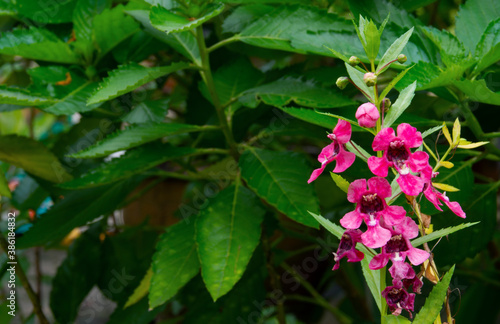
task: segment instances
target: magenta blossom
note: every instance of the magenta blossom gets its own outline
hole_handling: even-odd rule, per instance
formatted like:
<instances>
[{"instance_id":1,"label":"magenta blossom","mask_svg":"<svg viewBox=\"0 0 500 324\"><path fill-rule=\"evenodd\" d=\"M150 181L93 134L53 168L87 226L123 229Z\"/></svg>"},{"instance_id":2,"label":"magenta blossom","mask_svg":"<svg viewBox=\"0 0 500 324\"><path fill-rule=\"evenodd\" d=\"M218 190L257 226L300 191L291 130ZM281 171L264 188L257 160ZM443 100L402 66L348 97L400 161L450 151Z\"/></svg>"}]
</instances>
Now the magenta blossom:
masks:
<instances>
[{"instance_id":1,"label":"magenta blossom","mask_svg":"<svg viewBox=\"0 0 500 324\"><path fill-rule=\"evenodd\" d=\"M368 227L367 231L361 235L363 244L372 248L377 248L385 245L391 237L391 231L382 227L379 222L382 216L384 221L389 227L398 224L404 220L406 213L403 207L399 206L388 206L385 199L391 196L391 187L389 183L386 179L378 177L372 177L367 181L364 179L359 179L352 182L349 187L347 197L349 201L356 204L355 210L346 214L340 221L341 225L346 228L353 229L359 228L363 219Z\"/></svg>"},{"instance_id":2,"label":"magenta blossom","mask_svg":"<svg viewBox=\"0 0 500 324\"><path fill-rule=\"evenodd\" d=\"M355 116L358 121L359 125L363 127L371 128L376 126L376 121L380 118L380 114L376 106L372 103L368 102L363 104L359 106L356 112Z\"/></svg>"},{"instance_id":3,"label":"magenta blossom","mask_svg":"<svg viewBox=\"0 0 500 324\"><path fill-rule=\"evenodd\" d=\"M318 157L318 161L321 163L321 167L313 171L308 181L310 183L318 178L320 174L325 170L326 165L334 161L337 161L336 166L332 172L338 173L343 172L352 165L355 159L355 154L345 150L345 144L350 140L351 134L351 124L348 122L340 119L333 130L333 133L328 135L328 138L332 140L332 143L323 148Z\"/></svg>"},{"instance_id":4,"label":"magenta blossom","mask_svg":"<svg viewBox=\"0 0 500 324\"><path fill-rule=\"evenodd\" d=\"M333 253L334 255L334 259L336 263L332 270L337 270L339 267L339 263L342 258L347 257L349 262L357 262L361 261L364 257L363 253L355 249L356 243L361 241L360 237L362 232L359 230L355 230L347 229L343 234L340 242L338 248L337 253Z\"/></svg>"},{"instance_id":5,"label":"magenta blossom","mask_svg":"<svg viewBox=\"0 0 500 324\"><path fill-rule=\"evenodd\" d=\"M419 194L422 190L425 182L420 178L410 173L410 171L414 172L418 172L428 165L428 156L426 152L419 151L412 153L409 149L419 147L422 143L422 135L413 127L406 123L397 126L397 138L392 128L384 128L376 135L372 145L373 151L384 151L383 157L370 157L368 160L368 165L370 169L376 176L387 177L389 167L394 167L400 175L397 181L404 193L408 195L415 196Z\"/></svg>"},{"instance_id":6,"label":"magenta blossom","mask_svg":"<svg viewBox=\"0 0 500 324\"><path fill-rule=\"evenodd\" d=\"M394 230L391 231L392 235L385 246L382 246L381 253L377 255L370 261L369 268L373 270L381 269L386 266L389 260L392 260L393 266L389 270L393 278L398 280L405 279L411 279L414 275L413 269L410 270L411 266L404 262L407 256L409 260L413 265L419 265L429 258L429 253L423 250L414 248L411 244L409 240L418 236L418 226L410 217L406 217L403 222L394 226Z\"/></svg>"},{"instance_id":7,"label":"magenta blossom","mask_svg":"<svg viewBox=\"0 0 500 324\"><path fill-rule=\"evenodd\" d=\"M423 169L421 173L421 177L425 182L423 191L426 198L440 211L443 210L439 207L443 205L442 202L446 204L450 210L458 216L463 218L467 217L465 213L458 202L451 202L449 198L446 195L446 193L440 193L432 184L432 179L439 173L434 173L430 166Z\"/></svg>"},{"instance_id":8,"label":"magenta blossom","mask_svg":"<svg viewBox=\"0 0 500 324\"><path fill-rule=\"evenodd\" d=\"M410 318L412 316L411 311L414 311L414 306L415 294L407 292L400 281L393 283L393 286L389 286L385 288L382 292L382 296L386 299L387 303L392 314L396 316L400 315L403 309L407 310L410 314Z\"/></svg>"}]
</instances>

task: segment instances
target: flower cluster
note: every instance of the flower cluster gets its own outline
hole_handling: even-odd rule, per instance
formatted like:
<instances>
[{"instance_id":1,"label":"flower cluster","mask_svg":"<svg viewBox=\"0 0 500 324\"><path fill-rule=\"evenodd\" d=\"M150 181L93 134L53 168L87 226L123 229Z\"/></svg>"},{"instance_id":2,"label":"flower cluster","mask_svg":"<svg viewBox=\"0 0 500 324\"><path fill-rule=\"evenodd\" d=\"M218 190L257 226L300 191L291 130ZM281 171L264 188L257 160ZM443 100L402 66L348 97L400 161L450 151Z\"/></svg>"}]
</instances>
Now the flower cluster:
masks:
<instances>
[{"instance_id":1,"label":"flower cluster","mask_svg":"<svg viewBox=\"0 0 500 324\"><path fill-rule=\"evenodd\" d=\"M367 159L368 167L375 176L369 179L357 179L348 186L347 199L356 206L353 211L346 213L339 222L345 229L337 251L334 255L335 264L333 270L338 269L340 260L346 256L348 262L358 262L364 258L364 254L356 248L356 244L360 243L369 248L375 249L380 248L380 252L371 259L368 267L372 270L384 269L391 260L390 272L392 279L392 285L385 288L382 293L393 315L399 315L403 309L411 313L414 308L415 293L419 293L423 282L414 271L413 266L418 266L429 258L429 252L413 247L410 240L418 236L419 228L415 221L407 215L404 207L388 205L388 200L394 198L391 186L386 178L392 168L401 192L409 196L417 196L422 194L440 211L443 201L457 216L466 217L458 202L450 202L446 194L438 191L432 184L432 180L437 174L429 164L429 155L421 150L411 151L423 144L422 134L406 122L398 125L396 133L393 128L383 128L377 132L372 144L373 151L383 153ZM308 182L314 181L324 170L328 163L337 162L333 172L343 172L353 164L356 155L347 151L345 145L351 139L351 126L348 121L340 120L333 131L328 137L332 142L322 150L318 158L322 168L314 170ZM376 106L371 103L361 104L356 113L359 125L368 128L375 127L380 114ZM411 288L413 292L407 292Z\"/></svg>"}]
</instances>

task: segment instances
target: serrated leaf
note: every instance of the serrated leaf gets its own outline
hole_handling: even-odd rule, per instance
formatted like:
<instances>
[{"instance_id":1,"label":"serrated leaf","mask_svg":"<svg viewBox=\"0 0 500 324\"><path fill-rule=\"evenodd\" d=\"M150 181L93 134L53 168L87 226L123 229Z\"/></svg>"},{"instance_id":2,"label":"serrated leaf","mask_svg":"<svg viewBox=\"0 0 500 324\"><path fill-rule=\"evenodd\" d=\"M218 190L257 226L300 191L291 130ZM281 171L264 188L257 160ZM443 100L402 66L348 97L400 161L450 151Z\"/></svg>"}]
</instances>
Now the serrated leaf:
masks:
<instances>
[{"instance_id":1,"label":"serrated leaf","mask_svg":"<svg viewBox=\"0 0 500 324\"><path fill-rule=\"evenodd\" d=\"M384 317L385 319L385 323L390 324L406 324L411 323L408 319L402 316L389 315L385 315Z\"/></svg>"},{"instance_id":2,"label":"serrated leaf","mask_svg":"<svg viewBox=\"0 0 500 324\"><path fill-rule=\"evenodd\" d=\"M500 93L494 92L488 88L484 79L482 80L471 80L453 81L452 84L469 97L471 100L483 103L494 105L500 105Z\"/></svg>"},{"instance_id":3,"label":"serrated leaf","mask_svg":"<svg viewBox=\"0 0 500 324\"><path fill-rule=\"evenodd\" d=\"M416 81L401 91L395 103L391 106L389 111L384 119L383 127L390 127L403 113L409 106L415 94L416 85L417 85Z\"/></svg>"},{"instance_id":4,"label":"serrated leaf","mask_svg":"<svg viewBox=\"0 0 500 324\"><path fill-rule=\"evenodd\" d=\"M3 104L15 105L32 106L39 106L53 103L54 101L52 98L46 97L40 95L32 94L28 91L23 89L4 86L5 85L0 85L0 103Z\"/></svg>"},{"instance_id":5,"label":"serrated leaf","mask_svg":"<svg viewBox=\"0 0 500 324\"><path fill-rule=\"evenodd\" d=\"M251 5L239 6L228 16L224 20L222 24L222 31L225 33L236 33L241 32L245 28L251 23L257 19L267 14L275 8L269 5L257 4L249 4Z\"/></svg>"},{"instance_id":6,"label":"serrated leaf","mask_svg":"<svg viewBox=\"0 0 500 324\"><path fill-rule=\"evenodd\" d=\"M432 185L436 188L444 191L451 192L456 192L461 190L453 186L441 183L433 182L432 181Z\"/></svg>"},{"instance_id":7,"label":"serrated leaf","mask_svg":"<svg viewBox=\"0 0 500 324\"><path fill-rule=\"evenodd\" d=\"M341 176L335 173L331 172L330 173L330 174L333 180L340 189L346 193L348 192L348 190L350 183Z\"/></svg>"},{"instance_id":8,"label":"serrated leaf","mask_svg":"<svg viewBox=\"0 0 500 324\"><path fill-rule=\"evenodd\" d=\"M82 226L95 219L103 215L108 215L114 211L117 207L137 185L138 179L136 178L101 187L74 191L67 194L63 199L58 202L33 225L16 243L16 248L23 249L34 246L39 246L51 243L56 243L64 238L70 231L76 227Z\"/></svg>"},{"instance_id":9,"label":"serrated leaf","mask_svg":"<svg viewBox=\"0 0 500 324\"><path fill-rule=\"evenodd\" d=\"M401 80L396 86L396 89L402 89L417 81L417 91L422 90L446 86L450 85L453 81L462 77L463 73L467 67L459 65L453 65L444 69L441 68L431 63L425 62L418 62Z\"/></svg>"},{"instance_id":10,"label":"serrated leaf","mask_svg":"<svg viewBox=\"0 0 500 324\"><path fill-rule=\"evenodd\" d=\"M486 68L500 60L500 19L496 19L489 24L481 37L480 41L477 45L475 52L475 57L479 60L474 70L475 73L478 73L482 71Z\"/></svg>"},{"instance_id":11,"label":"serrated leaf","mask_svg":"<svg viewBox=\"0 0 500 324\"><path fill-rule=\"evenodd\" d=\"M121 118L122 120L131 124L143 123L154 122L158 123L164 121L167 113L168 107L169 99L164 100L146 101L140 103L131 111Z\"/></svg>"},{"instance_id":12,"label":"serrated leaf","mask_svg":"<svg viewBox=\"0 0 500 324\"><path fill-rule=\"evenodd\" d=\"M214 127L208 126L198 126L176 123L147 123L143 124L137 124L116 132L84 150L71 155L70 156L74 158L91 158L104 157L115 152L132 148L161 138L167 136L212 129Z\"/></svg>"},{"instance_id":13,"label":"serrated leaf","mask_svg":"<svg viewBox=\"0 0 500 324\"><path fill-rule=\"evenodd\" d=\"M10 189L8 185L8 182L3 171L1 169L0 171L0 196L4 196L10 199L12 196Z\"/></svg>"},{"instance_id":14,"label":"serrated leaf","mask_svg":"<svg viewBox=\"0 0 500 324\"><path fill-rule=\"evenodd\" d=\"M56 320L61 323L69 323L74 321L77 315L81 303L92 288L97 282L100 274L101 244L99 237L99 233L94 229L90 229L81 235L78 239L73 242L68 251L67 257L58 268L55 276L52 281L52 289L50 295L50 306Z\"/></svg>"},{"instance_id":15,"label":"serrated leaf","mask_svg":"<svg viewBox=\"0 0 500 324\"><path fill-rule=\"evenodd\" d=\"M441 281L436 284L427 298L424 305L416 316L413 322L415 324L425 324L434 322L439 315L440 317L440 312L443 306L451 279L454 272L455 266L452 266L450 270L445 274Z\"/></svg>"},{"instance_id":16,"label":"serrated leaf","mask_svg":"<svg viewBox=\"0 0 500 324\"><path fill-rule=\"evenodd\" d=\"M66 189L78 189L95 187L115 182L145 171L167 161L181 157L196 154L197 150L189 147L174 147L167 145L144 145L136 149L128 151L121 157L112 159L110 162L100 164L98 168L91 170L80 177L64 183L59 186Z\"/></svg>"},{"instance_id":17,"label":"serrated leaf","mask_svg":"<svg viewBox=\"0 0 500 324\"><path fill-rule=\"evenodd\" d=\"M149 19L149 12L145 10L131 10L125 12L142 24L146 32L161 41L169 45L178 52L199 66L201 66L201 60L199 50L195 36L189 31L184 32L167 34L153 27Z\"/></svg>"},{"instance_id":18,"label":"serrated leaf","mask_svg":"<svg viewBox=\"0 0 500 324\"><path fill-rule=\"evenodd\" d=\"M286 77L270 83L245 91L239 99L244 105L253 108L257 106L260 101L270 105L278 107L283 107L291 103L292 101L299 105L314 108L332 108L348 106L355 104L355 102L339 93L332 90L322 88L310 81L304 81L294 78Z\"/></svg>"},{"instance_id":19,"label":"serrated leaf","mask_svg":"<svg viewBox=\"0 0 500 324\"><path fill-rule=\"evenodd\" d=\"M470 65L474 62L466 60L468 52L467 53L464 46L457 37L445 30L439 30L433 27L421 27L424 33L439 49L441 58L444 64L448 66L452 65L456 63L461 64L466 64Z\"/></svg>"},{"instance_id":20,"label":"serrated leaf","mask_svg":"<svg viewBox=\"0 0 500 324\"><path fill-rule=\"evenodd\" d=\"M178 15L161 6L152 7L150 13L150 20L152 25L159 30L167 33L173 33L187 31L193 29L221 13L224 8L223 4L214 3L208 6L203 16L196 19L194 19Z\"/></svg>"},{"instance_id":21,"label":"serrated leaf","mask_svg":"<svg viewBox=\"0 0 500 324\"><path fill-rule=\"evenodd\" d=\"M373 97L374 93L373 86L371 89L367 87L363 80L364 74L351 66L349 64L345 63L346 68L348 73L351 80L362 92L369 101L373 101Z\"/></svg>"},{"instance_id":22,"label":"serrated leaf","mask_svg":"<svg viewBox=\"0 0 500 324\"><path fill-rule=\"evenodd\" d=\"M316 227L316 222L307 215L307 210L318 211L318 201L313 191L313 187L305 185L309 176L310 169L303 159L299 155L286 152L276 152L250 147L242 154L239 163L241 170L241 175L248 185L257 195L265 200L287 216L292 219L307 226Z\"/></svg>"},{"instance_id":23,"label":"serrated leaf","mask_svg":"<svg viewBox=\"0 0 500 324\"><path fill-rule=\"evenodd\" d=\"M477 0L473 1L468 1L461 6L456 18L456 27L455 31L457 36L472 53L476 49L476 45L479 41L489 23L500 16L500 3L495 0Z\"/></svg>"},{"instance_id":24,"label":"serrated leaf","mask_svg":"<svg viewBox=\"0 0 500 324\"><path fill-rule=\"evenodd\" d=\"M42 109L45 111L57 115L71 115L74 113L79 112L77 113L90 111L98 107L101 104L95 104L87 105L86 102L97 87L97 83L93 82L88 82L83 84L63 97L57 100L54 104Z\"/></svg>"},{"instance_id":25,"label":"serrated leaf","mask_svg":"<svg viewBox=\"0 0 500 324\"><path fill-rule=\"evenodd\" d=\"M445 122L443 122L442 128L442 132L445 137L447 140L450 146L452 145L452 140L451 135L447 127Z\"/></svg>"},{"instance_id":26,"label":"serrated leaf","mask_svg":"<svg viewBox=\"0 0 500 324\"><path fill-rule=\"evenodd\" d=\"M16 29L11 32L5 32L0 34L0 53L7 55L17 55L30 59L54 62L68 64L76 64L80 62L79 58L71 49L69 45L61 40L54 34L44 29L32 28L28 29Z\"/></svg>"},{"instance_id":27,"label":"serrated leaf","mask_svg":"<svg viewBox=\"0 0 500 324\"><path fill-rule=\"evenodd\" d=\"M92 36L97 46L99 58L103 58L106 54L120 43L138 31L139 31L139 25L134 19L126 15L125 14L123 5L118 5L111 9L106 9L94 17L92 24Z\"/></svg>"},{"instance_id":28,"label":"serrated leaf","mask_svg":"<svg viewBox=\"0 0 500 324\"><path fill-rule=\"evenodd\" d=\"M406 45L412 34L414 28L412 27L411 29L394 41L394 42L386 51L380 60L377 67L377 74L383 73L389 67L388 63L396 59L402 51Z\"/></svg>"},{"instance_id":29,"label":"serrated leaf","mask_svg":"<svg viewBox=\"0 0 500 324\"><path fill-rule=\"evenodd\" d=\"M470 143L470 142L466 144L460 144L459 142L458 148L467 149L471 149L476 148L487 144L490 143L486 141L482 141L480 142Z\"/></svg>"},{"instance_id":30,"label":"serrated leaf","mask_svg":"<svg viewBox=\"0 0 500 324\"><path fill-rule=\"evenodd\" d=\"M25 170L25 171L44 179L53 182L58 183L70 180L72 177L67 173L53 153L52 153L41 143L30 138L13 135L7 135L5 136L0 136L0 160L12 164Z\"/></svg>"},{"instance_id":31,"label":"serrated leaf","mask_svg":"<svg viewBox=\"0 0 500 324\"><path fill-rule=\"evenodd\" d=\"M193 219L187 219L168 228L166 233L162 235L157 245L152 264L153 274L150 287L149 300L150 307L153 308L164 303L171 298L188 282L199 272L200 266L196 250L195 233L195 223Z\"/></svg>"},{"instance_id":32,"label":"serrated leaf","mask_svg":"<svg viewBox=\"0 0 500 324\"><path fill-rule=\"evenodd\" d=\"M136 63L132 63L121 66L117 69L109 72L108 77L104 78L94 94L88 99L88 105L98 103L115 98L119 96L134 90L139 87L160 77L182 69L188 68L190 64L183 62L178 62L168 66L148 68L142 66Z\"/></svg>"},{"instance_id":33,"label":"serrated leaf","mask_svg":"<svg viewBox=\"0 0 500 324\"><path fill-rule=\"evenodd\" d=\"M55 24L71 22L72 14L76 4L76 1L72 0L60 0L52 2L44 2L29 0L16 0L14 3L15 8L20 15L42 24L49 24L47 23Z\"/></svg>"},{"instance_id":34,"label":"serrated leaf","mask_svg":"<svg viewBox=\"0 0 500 324\"><path fill-rule=\"evenodd\" d=\"M196 221L196 239L203 280L214 301L229 292L242 276L253 253L260 241L261 225L265 211L261 206L256 196L250 190L246 188L237 180L235 184L223 190L200 214Z\"/></svg>"},{"instance_id":35,"label":"serrated leaf","mask_svg":"<svg viewBox=\"0 0 500 324\"><path fill-rule=\"evenodd\" d=\"M129 298L123 308L127 308L139 302L142 298L148 294L150 288L151 280L153 273L152 268L150 267L141 281L139 285L134 291L134 292Z\"/></svg>"}]
</instances>

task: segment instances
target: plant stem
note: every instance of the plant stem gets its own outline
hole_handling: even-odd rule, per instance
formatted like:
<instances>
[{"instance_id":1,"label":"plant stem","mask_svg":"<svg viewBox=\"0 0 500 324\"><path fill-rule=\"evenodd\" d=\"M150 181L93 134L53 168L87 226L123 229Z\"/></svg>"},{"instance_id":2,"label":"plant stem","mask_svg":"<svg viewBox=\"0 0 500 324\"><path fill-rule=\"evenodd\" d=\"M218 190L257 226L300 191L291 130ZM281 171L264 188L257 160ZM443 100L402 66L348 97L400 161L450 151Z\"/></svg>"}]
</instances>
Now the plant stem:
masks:
<instances>
[{"instance_id":1,"label":"plant stem","mask_svg":"<svg viewBox=\"0 0 500 324\"><path fill-rule=\"evenodd\" d=\"M314 287L292 268L287 264L284 261L281 265L281 267L291 274L315 299L317 304L329 310L336 318L340 323L345 324L352 323L352 319L350 318L338 308L334 307L322 296L316 291Z\"/></svg>"},{"instance_id":2,"label":"plant stem","mask_svg":"<svg viewBox=\"0 0 500 324\"><path fill-rule=\"evenodd\" d=\"M218 42L207 49L207 52L210 53L215 50L223 46L240 40L240 36L239 35L235 35L231 37Z\"/></svg>"},{"instance_id":3,"label":"plant stem","mask_svg":"<svg viewBox=\"0 0 500 324\"><path fill-rule=\"evenodd\" d=\"M485 138L495 138L500 137L500 132L492 132L490 133L485 133L483 134Z\"/></svg>"},{"instance_id":4,"label":"plant stem","mask_svg":"<svg viewBox=\"0 0 500 324\"><path fill-rule=\"evenodd\" d=\"M49 323L42 310L39 299L37 295L34 291L30 284L28 279L19 262L16 255L12 261L12 262L16 262L15 271L17 276L25 290L33 306L33 309L37 316L41 324L49 324ZM2 248L8 256L8 243L3 234L0 234L0 244Z\"/></svg>"},{"instance_id":5,"label":"plant stem","mask_svg":"<svg viewBox=\"0 0 500 324\"><path fill-rule=\"evenodd\" d=\"M201 59L202 64L200 72L202 78L205 83L206 84L216 111L220 124L230 150L231 155L237 160L239 156L236 143L234 140L228 121L216 90L215 85L211 71L209 59L209 53L206 47L203 30L203 25L196 28L196 37Z\"/></svg>"}]
</instances>

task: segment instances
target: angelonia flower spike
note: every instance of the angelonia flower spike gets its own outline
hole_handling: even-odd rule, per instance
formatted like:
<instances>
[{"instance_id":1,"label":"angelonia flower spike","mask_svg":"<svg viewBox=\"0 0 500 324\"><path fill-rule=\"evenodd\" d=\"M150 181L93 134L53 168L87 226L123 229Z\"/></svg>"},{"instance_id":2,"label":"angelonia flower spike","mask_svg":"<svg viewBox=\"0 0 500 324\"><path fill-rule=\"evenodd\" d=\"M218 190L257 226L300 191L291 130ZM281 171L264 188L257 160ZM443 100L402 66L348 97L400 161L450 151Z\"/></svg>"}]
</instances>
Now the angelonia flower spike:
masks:
<instances>
[{"instance_id":1,"label":"angelonia flower spike","mask_svg":"<svg viewBox=\"0 0 500 324\"><path fill-rule=\"evenodd\" d=\"M329 163L336 162L332 177L340 188L346 192L346 199L353 204L351 209L338 220L344 230L331 231L341 240L333 258L333 270L339 269L344 258L349 262L359 262L369 257L363 272L375 271L390 274L392 285L386 285L385 279L378 283L378 299L383 296L387 306L381 309L382 317L387 316L382 312L387 309L396 317L405 311L411 319L415 310L415 299L424 283L424 277L434 285L441 279L425 236L432 232L431 217L422 213L420 203L424 197L440 212L445 204L453 213L462 218L467 217L459 202L451 201L444 191L454 191L459 189L435 181L440 167L452 168L453 164L446 159L456 148L475 148L487 142L472 143L460 138L460 123L456 120L452 137L444 123L441 130L451 146L441 157L427 146L423 133L410 123L396 123L399 117L410 104L409 100L403 105L398 98L397 105L392 105L388 98L379 96L379 77L393 62L404 63L408 59L402 53L389 53L390 57L381 59L381 66L375 67L374 63L378 53L373 53L369 38L364 38L363 44L370 64L365 65L359 58L352 56L344 62L349 76L340 77L335 84L342 90L352 83L366 98L367 102L360 104L355 113L356 121L340 119L328 138L331 142L323 148L318 157L321 167L313 171L307 183L314 181L322 174ZM350 170L345 178L338 174L347 170L354 162L356 156L366 162L366 167L374 176L366 179L350 178L356 173ZM356 145L351 138L351 123L356 124L357 120L357 126L367 131L356 136L371 136L371 151ZM415 82L403 90L406 97L412 97L416 87ZM381 94L387 94L398 81L389 83ZM357 30L361 37L368 22L364 21ZM446 276L451 278L453 269ZM421 235L420 242L414 240ZM361 62L365 72L359 67ZM450 320L453 315L447 314Z\"/></svg>"}]
</instances>

